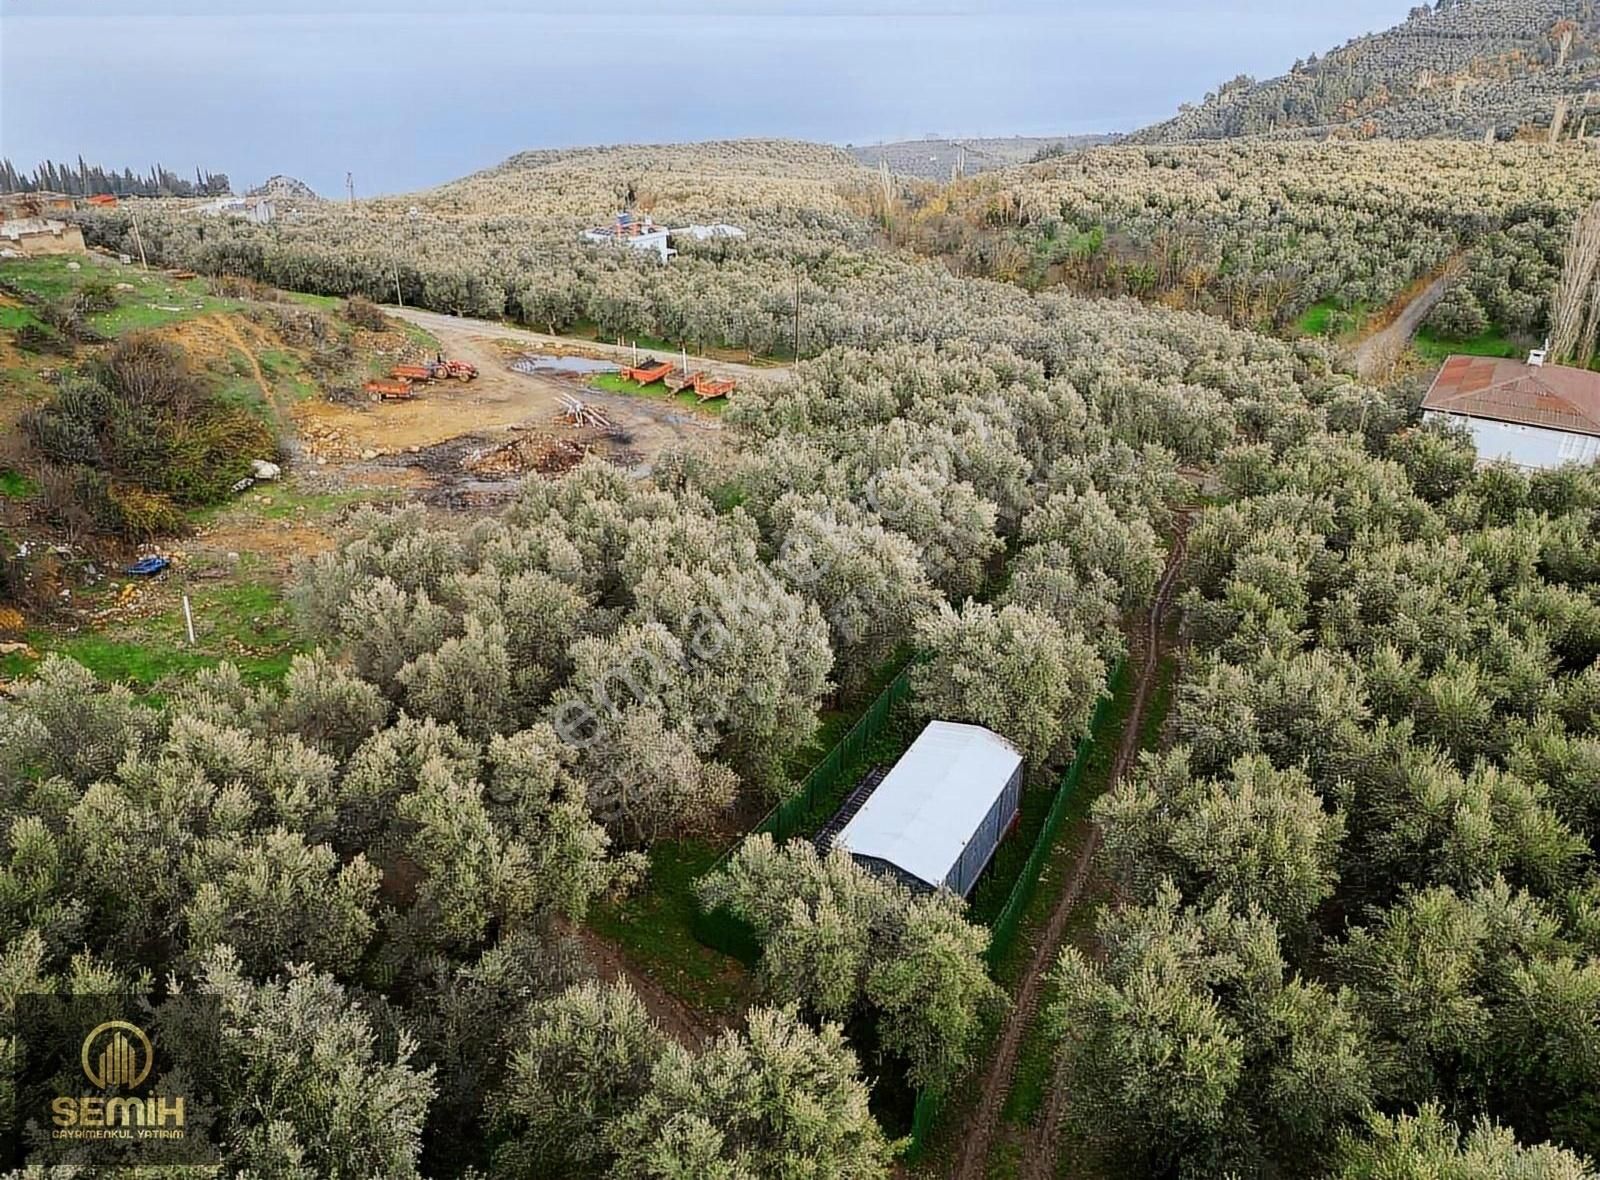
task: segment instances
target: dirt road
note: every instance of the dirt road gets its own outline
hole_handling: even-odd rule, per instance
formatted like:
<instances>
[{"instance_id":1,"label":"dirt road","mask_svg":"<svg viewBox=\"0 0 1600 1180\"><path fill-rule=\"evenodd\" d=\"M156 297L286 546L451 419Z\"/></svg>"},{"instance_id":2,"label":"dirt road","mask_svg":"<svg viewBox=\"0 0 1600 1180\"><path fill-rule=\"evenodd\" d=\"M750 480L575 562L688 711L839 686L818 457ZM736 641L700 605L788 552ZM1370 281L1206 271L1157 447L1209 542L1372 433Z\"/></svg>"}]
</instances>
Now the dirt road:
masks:
<instances>
[{"instance_id":1,"label":"dirt road","mask_svg":"<svg viewBox=\"0 0 1600 1180\"><path fill-rule=\"evenodd\" d=\"M992 1062L982 1082L982 1098L965 1131L952 1180L983 1180L1004 1107L1014 1082L1018 1057L1024 1035L1035 1020L1047 973L1052 969L1068 922L1077 906L1099 842L1099 829L1091 824L1088 837L1026 968ZM1157 677L1165 622L1185 552L1185 533L1180 529L1156 598L1136 643L1140 658L1137 686L1107 786L1114 785L1132 764L1139 751L1145 711ZM1045 1180L1054 1175L1056 1136L1064 1090L1059 1078L1051 1091L1046 1113L1031 1135L1029 1147L1022 1155L1022 1175L1029 1180Z\"/></svg>"},{"instance_id":2,"label":"dirt road","mask_svg":"<svg viewBox=\"0 0 1600 1180\"><path fill-rule=\"evenodd\" d=\"M1369 337L1358 346L1352 355L1357 375L1368 381L1382 379L1392 369L1425 321L1447 292L1464 267L1464 261L1458 258L1451 261L1438 276L1404 306L1389 325Z\"/></svg>"},{"instance_id":3,"label":"dirt road","mask_svg":"<svg viewBox=\"0 0 1600 1180\"><path fill-rule=\"evenodd\" d=\"M579 926L573 931L590 965L601 982L609 984L619 978L625 979L653 1018L668 1035L686 1048L696 1049L722 1031L722 1027L706 1019L697 1011L661 987L647 974L634 968L619 948L587 927Z\"/></svg>"},{"instance_id":4,"label":"dirt road","mask_svg":"<svg viewBox=\"0 0 1600 1180\"><path fill-rule=\"evenodd\" d=\"M527 346L529 350L560 349L615 360L631 360L634 355L634 348L574 338L549 335L493 321L454 316L414 308L385 305L383 309L386 314L404 319L425 329L443 341L452 344L464 338L511 340ZM743 381L788 379L791 371L788 365L761 366L711 359L691 358L695 367L707 370L717 376Z\"/></svg>"}]
</instances>

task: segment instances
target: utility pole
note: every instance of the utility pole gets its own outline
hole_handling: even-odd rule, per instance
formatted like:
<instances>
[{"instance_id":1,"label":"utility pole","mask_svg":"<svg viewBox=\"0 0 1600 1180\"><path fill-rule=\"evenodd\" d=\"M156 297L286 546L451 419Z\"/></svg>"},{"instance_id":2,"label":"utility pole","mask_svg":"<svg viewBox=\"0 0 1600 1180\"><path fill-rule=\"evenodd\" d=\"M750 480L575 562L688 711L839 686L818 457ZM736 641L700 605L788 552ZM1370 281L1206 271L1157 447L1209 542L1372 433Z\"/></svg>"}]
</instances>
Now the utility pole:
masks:
<instances>
[{"instance_id":1,"label":"utility pole","mask_svg":"<svg viewBox=\"0 0 1600 1180\"><path fill-rule=\"evenodd\" d=\"M348 204L353 210L354 202L353 172L347 171L346 183Z\"/></svg>"},{"instance_id":2,"label":"utility pole","mask_svg":"<svg viewBox=\"0 0 1600 1180\"><path fill-rule=\"evenodd\" d=\"M147 273L149 269L136 211L130 206L134 230L142 267Z\"/></svg>"}]
</instances>

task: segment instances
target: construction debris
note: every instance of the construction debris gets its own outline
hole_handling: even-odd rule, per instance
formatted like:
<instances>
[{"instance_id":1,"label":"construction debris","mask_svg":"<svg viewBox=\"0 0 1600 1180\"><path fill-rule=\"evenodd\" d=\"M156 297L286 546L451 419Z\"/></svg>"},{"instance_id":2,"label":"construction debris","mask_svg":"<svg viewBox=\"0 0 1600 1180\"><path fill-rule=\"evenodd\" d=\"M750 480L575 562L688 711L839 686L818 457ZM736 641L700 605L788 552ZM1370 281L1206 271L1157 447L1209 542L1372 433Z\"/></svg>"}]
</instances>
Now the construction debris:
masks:
<instances>
[{"instance_id":1,"label":"construction debris","mask_svg":"<svg viewBox=\"0 0 1600 1180\"><path fill-rule=\"evenodd\" d=\"M542 474L559 474L579 465L591 449L586 443L569 439L552 440L535 436L527 436L475 452L462 461L464 470L480 476L513 476L532 471Z\"/></svg>"},{"instance_id":2,"label":"construction debris","mask_svg":"<svg viewBox=\"0 0 1600 1180\"><path fill-rule=\"evenodd\" d=\"M560 417L567 425L575 427L592 427L609 430L614 429L614 423L603 410L570 394L562 394Z\"/></svg>"}]
</instances>

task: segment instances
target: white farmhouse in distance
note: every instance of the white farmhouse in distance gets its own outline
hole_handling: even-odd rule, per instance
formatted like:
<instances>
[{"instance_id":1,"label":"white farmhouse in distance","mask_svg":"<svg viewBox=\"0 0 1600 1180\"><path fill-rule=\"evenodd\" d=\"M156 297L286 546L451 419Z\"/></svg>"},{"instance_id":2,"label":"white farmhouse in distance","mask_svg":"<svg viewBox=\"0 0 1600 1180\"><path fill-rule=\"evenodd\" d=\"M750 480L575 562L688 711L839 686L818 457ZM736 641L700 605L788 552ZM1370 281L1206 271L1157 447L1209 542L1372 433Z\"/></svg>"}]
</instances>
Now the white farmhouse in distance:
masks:
<instances>
[{"instance_id":1,"label":"white farmhouse in distance","mask_svg":"<svg viewBox=\"0 0 1600 1180\"><path fill-rule=\"evenodd\" d=\"M1507 462L1528 469L1553 469L1569 463L1588 464L1600 459L1600 373L1546 363L1543 350L1534 352L1527 361L1456 355L1447 360L1422 403L1424 420L1447 420L1466 426L1474 438L1480 463Z\"/></svg>"},{"instance_id":2,"label":"white farmhouse in distance","mask_svg":"<svg viewBox=\"0 0 1600 1180\"><path fill-rule=\"evenodd\" d=\"M595 227L582 232L584 241L599 245L620 245L657 253L663 263L677 254L669 242L673 236L689 237L699 241L722 239L741 239L747 236L746 231L736 226L721 223L704 225L693 224L678 228L658 227L650 217L624 212L619 214L611 225Z\"/></svg>"},{"instance_id":3,"label":"white farmhouse in distance","mask_svg":"<svg viewBox=\"0 0 1600 1180\"><path fill-rule=\"evenodd\" d=\"M588 242L604 245L623 245L636 249L656 252L663 263L676 253L669 245L670 231L664 227L657 227L648 216L641 217L626 212L618 214L612 225L596 227L583 232L582 237Z\"/></svg>"}]
</instances>

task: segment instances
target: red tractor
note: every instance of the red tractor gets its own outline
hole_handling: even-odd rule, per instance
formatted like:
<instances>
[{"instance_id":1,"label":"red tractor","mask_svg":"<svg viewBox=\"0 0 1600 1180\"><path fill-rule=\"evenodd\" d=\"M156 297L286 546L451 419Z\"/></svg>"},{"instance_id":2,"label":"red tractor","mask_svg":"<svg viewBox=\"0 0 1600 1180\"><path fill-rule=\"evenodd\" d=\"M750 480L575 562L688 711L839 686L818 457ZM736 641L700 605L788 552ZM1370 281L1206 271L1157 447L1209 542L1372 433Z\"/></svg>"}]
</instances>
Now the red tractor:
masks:
<instances>
[{"instance_id":1,"label":"red tractor","mask_svg":"<svg viewBox=\"0 0 1600 1180\"><path fill-rule=\"evenodd\" d=\"M463 381L469 381L477 377L479 371L470 362L440 359L419 364L403 364L394 366L391 370L391 376L397 379L416 381L440 381L453 378Z\"/></svg>"}]
</instances>

